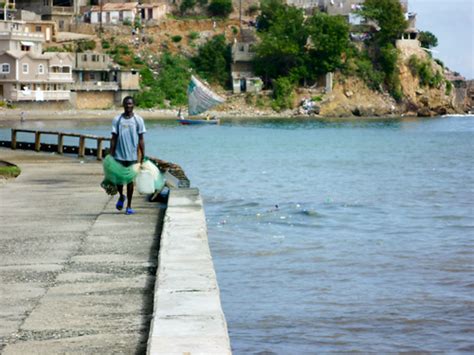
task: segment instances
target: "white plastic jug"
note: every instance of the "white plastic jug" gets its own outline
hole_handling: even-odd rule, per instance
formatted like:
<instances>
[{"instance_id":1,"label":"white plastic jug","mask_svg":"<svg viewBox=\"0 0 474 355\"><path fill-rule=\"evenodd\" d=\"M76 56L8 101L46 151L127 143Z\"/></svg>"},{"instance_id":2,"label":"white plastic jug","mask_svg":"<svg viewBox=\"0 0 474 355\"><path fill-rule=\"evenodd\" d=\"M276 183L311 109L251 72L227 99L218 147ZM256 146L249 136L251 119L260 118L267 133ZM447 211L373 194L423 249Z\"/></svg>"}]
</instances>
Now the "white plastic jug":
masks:
<instances>
[{"instance_id":1,"label":"white plastic jug","mask_svg":"<svg viewBox=\"0 0 474 355\"><path fill-rule=\"evenodd\" d=\"M154 176L149 170L141 169L136 178L135 182L139 193L142 194L150 194L154 193L155 189L154 182Z\"/></svg>"}]
</instances>

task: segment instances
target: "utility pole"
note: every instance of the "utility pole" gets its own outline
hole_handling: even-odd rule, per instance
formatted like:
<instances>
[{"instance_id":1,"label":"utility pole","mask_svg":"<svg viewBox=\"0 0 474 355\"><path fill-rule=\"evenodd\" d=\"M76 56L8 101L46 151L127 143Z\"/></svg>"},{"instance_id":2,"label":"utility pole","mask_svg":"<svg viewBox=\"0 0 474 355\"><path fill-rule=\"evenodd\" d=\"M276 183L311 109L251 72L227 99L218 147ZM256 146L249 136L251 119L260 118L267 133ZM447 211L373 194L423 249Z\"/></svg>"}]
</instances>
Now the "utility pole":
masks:
<instances>
[{"instance_id":1,"label":"utility pole","mask_svg":"<svg viewBox=\"0 0 474 355\"><path fill-rule=\"evenodd\" d=\"M242 28L242 0L239 0L239 22L240 32Z\"/></svg>"},{"instance_id":2,"label":"utility pole","mask_svg":"<svg viewBox=\"0 0 474 355\"><path fill-rule=\"evenodd\" d=\"M102 26L102 0L99 0L99 32L101 36L102 34L103 29Z\"/></svg>"}]
</instances>

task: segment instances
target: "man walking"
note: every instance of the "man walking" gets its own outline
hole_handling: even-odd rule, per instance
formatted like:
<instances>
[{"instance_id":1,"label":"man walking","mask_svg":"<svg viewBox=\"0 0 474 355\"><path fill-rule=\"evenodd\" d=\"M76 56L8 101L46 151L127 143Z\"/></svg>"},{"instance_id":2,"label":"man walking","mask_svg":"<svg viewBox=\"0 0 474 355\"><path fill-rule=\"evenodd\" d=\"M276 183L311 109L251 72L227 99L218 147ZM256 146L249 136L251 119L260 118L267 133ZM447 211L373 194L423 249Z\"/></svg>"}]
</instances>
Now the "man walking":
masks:
<instances>
[{"instance_id":1,"label":"man walking","mask_svg":"<svg viewBox=\"0 0 474 355\"><path fill-rule=\"evenodd\" d=\"M145 149L144 134L146 130L143 118L133 112L134 106L134 99L130 96L123 98L123 104L124 112L113 119L112 124L112 137L110 147L110 153L117 161L125 167L128 167L138 162L139 155L138 152L140 149L140 161L142 164L145 154ZM124 206L125 201L127 202L126 213L128 215L136 213L131 206L134 188L133 181L127 184L127 195L123 195L123 185L117 185L117 189L119 193L119 198L116 204L117 210L122 210Z\"/></svg>"}]
</instances>

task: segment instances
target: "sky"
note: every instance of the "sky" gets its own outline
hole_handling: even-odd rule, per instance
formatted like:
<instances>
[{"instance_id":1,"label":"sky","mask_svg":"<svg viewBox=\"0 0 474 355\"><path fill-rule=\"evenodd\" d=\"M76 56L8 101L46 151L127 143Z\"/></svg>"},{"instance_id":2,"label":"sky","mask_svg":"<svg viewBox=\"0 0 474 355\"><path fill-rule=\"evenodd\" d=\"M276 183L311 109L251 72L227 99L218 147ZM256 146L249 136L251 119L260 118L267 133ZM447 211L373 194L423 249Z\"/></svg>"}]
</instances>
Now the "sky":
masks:
<instances>
[{"instance_id":1,"label":"sky","mask_svg":"<svg viewBox=\"0 0 474 355\"><path fill-rule=\"evenodd\" d=\"M409 11L417 13L417 28L422 31L428 31L434 34L438 39L438 46L434 50L433 56L440 59L448 68L459 73L468 79L474 79L474 0L408 0Z\"/></svg>"}]
</instances>

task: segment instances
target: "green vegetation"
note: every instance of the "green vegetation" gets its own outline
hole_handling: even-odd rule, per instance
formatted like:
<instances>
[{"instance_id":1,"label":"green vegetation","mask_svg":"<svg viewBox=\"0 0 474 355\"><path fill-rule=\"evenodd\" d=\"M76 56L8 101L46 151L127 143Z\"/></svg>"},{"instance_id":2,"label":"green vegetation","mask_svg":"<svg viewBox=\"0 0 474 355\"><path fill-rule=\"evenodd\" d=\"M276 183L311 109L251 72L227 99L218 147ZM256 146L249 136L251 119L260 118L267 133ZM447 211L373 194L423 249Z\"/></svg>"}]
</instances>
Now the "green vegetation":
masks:
<instances>
[{"instance_id":1,"label":"green vegetation","mask_svg":"<svg viewBox=\"0 0 474 355\"><path fill-rule=\"evenodd\" d=\"M276 111L280 111L286 109L292 108L294 97L294 85L290 79L286 77L282 77L277 79L273 82L273 96L274 100L272 103L272 108Z\"/></svg>"},{"instance_id":2,"label":"green vegetation","mask_svg":"<svg viewBox=\"0 0 474 355\"><path fill-rule=\"evenodd\" d=\"M188 36L189 41L193 41L199 38L199 32L193 31L189 33Z\"/></svg>"},{"instance_id":3,"label":"green vegetation","mask_svg":"<svg viewBox=\"0 0 474 355\"><path fill-rule=\"evenodd\" d=\"M198 74L207 80L212 83L217 83L223 86L228 85L230 78L231 49L230 45L226 44L224 35L216 35L209 41L199 48L198 53L195 57L192 58L192 61Z\"/></svg>"},{"instance_id":4,"label":"green vegetation","mask_svg":"<svg viewBox=\"0 0 474 355\"><path fill-rule=\"evenodd\" d=\"M193 9L196 4L196 0L183 0L181 3L179 8L180 10L181 15L183 15L188 11L192 9Z\"/></svg>"},{"instance_id":5,"label":"green vegetation","mask_svg":"<svg viewBox=\"0 0 474 355\"><path fill-rule=\"evenodd\" d=\"M107 55L108 54L112 57L113 61L121 66L125 67L129 67L135 63L133 59L134 55L131 49L125 44L117 44L111 50L107 51Z\"/></svg>"},{"instance_id":6,"label":"green vegetation","mask_svg":"<svg viewBox=\"0 0 474 355\"><path fill-rule=\"evenodd\" d=\"M399 0L365 0L362 10L360 10L360 15L367 20L375 22L379 26L380 30L375 32L372 39L381 47L388 43L395 44L395 40L399 38L406 29L408 25L407 21L405 20L404 13Z\"/></svg>"},{"instance_id":7,"label":"green vegetation","mask_svg":"<svg viewBox=\"0 0 474 355\"><path fill-rule=\"evenodd\" d=\"M104 40L101 41L101 45L103 49L109 49L111 47L110 42L104 39Z\"/></svg>"},{"instance_id":8,"label":"green vegetation","mask_svg":"<svg viewBox=\"0 0 474 355\"><path fill-rule=\"evenodd\" d=\"M448 80L445 80L446 91L445 92L447 96L448 94L448 97L451 93L453 88L453 84Z\"/></svg>"},{"instance_id":9,"label":"green vegetation","mask_svg":"<svg viewBox=\"0 0 474 355\"><path fill-rule=\"evenodd\" d=\"M4 165L0 160L0 176L8 178L15 177L19 176L21 172L20 168L16 167L18 166Z\"/></svg>"},{"instance_id":10,"label":"green vegetation","mask_svg":"<svg viewBox=\"0 0 474 355\"><path fill-rule=\"evenodd\" d=\"M422 47L430 49L430 48L437 47L438 45L438 40L436 36L432 33L428 31L421 31L418 38L420 42Z\"/></svg>"},{"instance_id":11,"label":"green vegetation","mask_svg":"<svg viewBox=\"0 0 474 355\"><path fill-rule=\"evenodd\" d=\"M161 108L167 107L166 101L171 106L178 106L187 104L186 90L190 77L190 64L189 60L179 55L175 55L168 53L162 55L159 64L159 75L155 74L147 67L140 71L142 80L141 81L142 90L135 97L136 102L138 107L145 108L150 108L158 106Z\"/></svg>"},{"instance_id":12,"label":"green vegetation","mask_svg":"<svg viewBox=\"0 0 474 355\"><path fill-rule=\"evenodd\" d=\"M44 49L43 52L67 52L66 48L65 47L51 46L49 47Z\"/></svg>"},{"instance_id":13,"label":"green vegetation","mask_svg":"<svg viewBox=\"0 0 474 355\"><path fill-rule=\"evenodd\" d=\"M220 17L225 18L229 16L233 9L231 0L211 0L211 2L209 6L208 5L208 10L212 16Z\"/></svg>"},{"instance_id":14,"label":"green vegetation","mask_svg":"<svg viewBox=\"0 0 474 355\"><path fill-rule=\"evenodd\" d=\"M349 49L349 29L347 23L342 17L329 15L322 13L317 13L305 20L302 10L286 5L280 0L266 0L261 2L261 14L258 18L260 43L256 45L256 57L254 61L256 74L262 76L266 85L271 85L275 90L275 84L288 88L307 81L314 81L321 75L327 72L336 70L342 67L342 54ZM281 78L288 78L293 85L287 85L287 81L276 81ZM285 107L286 103L278 103L277 106ZM275 95L275 100L279 99Z\"/></svg>"},{"instance_id":15,"label":"green vegetation","mask_svg":"<svg viewBox=\"0 0 474 355\"><path fill-rule=\"evenodd\" d=\"M176 36L172 36L171 39L173 42L177 43L181 41L182 40L182 36L178 35L174 35Z\"/></svg>"},{"instance_id":16,"label":"green vegetation","mask_svg":"<svg viewBox=\"0 0 474 355\"><path fill-rule=\"evenodd\" d=\"M367 85L370 89L378 91L382 91L382 88L385 74L381 71L376 69L367 51L359 51L356 47L351 47L347 54L347 59L343 68L342 72L347 75L354 75L362 79Z\"/></svg>"},{"instance_id":17,"label":"green vegetation","mask_svg":"<svg viewBox=\"0 0 474 355\"><path fill-rule=\"evenodd\" d=\"M439 88L442 83L445 82L443 75L438 71L434 71L431 65L431 61L427 60L421 60L413 54L409 59L408 65L413 75L418 76L420 81L420 85Z\"/></svg>"},{"instance_id":18,"label":"green vegetation","mask_svg":"<svg viewBox=\"0 0 474 355\"><path fill-rule=\"evenodd\" d=\"M80 40L82 41L78 41L76 45L76 52L79 53L86 51L93 50L96 48L96 42L92 40Z\"/></svg>"},{"instance_id":19,"label":"green vegetation","mask_svg":"<svg viewBox=\"0 0 474 355\"><path fill-rule=\"evenodd\" d=\"M368 22L372 21L380 28L367 43L369 56L374 66L374 71L383 73L383 81L386 87L391 94L397 101L402 98L402 94L398 69L398 53L395 47L395 42L402 34L406 29L408 25L404 17L404 13L399 0L366 0L360 14ZM371 78L378 78L378 74L375 76Z\"/></svg>"}]
</instances>

